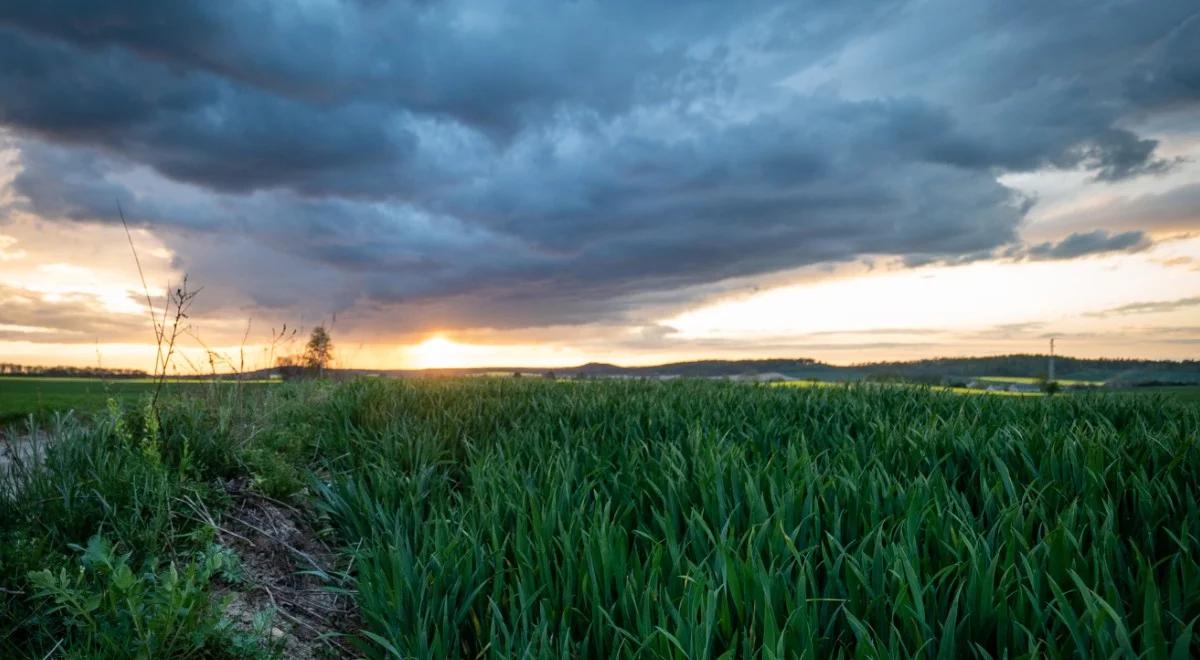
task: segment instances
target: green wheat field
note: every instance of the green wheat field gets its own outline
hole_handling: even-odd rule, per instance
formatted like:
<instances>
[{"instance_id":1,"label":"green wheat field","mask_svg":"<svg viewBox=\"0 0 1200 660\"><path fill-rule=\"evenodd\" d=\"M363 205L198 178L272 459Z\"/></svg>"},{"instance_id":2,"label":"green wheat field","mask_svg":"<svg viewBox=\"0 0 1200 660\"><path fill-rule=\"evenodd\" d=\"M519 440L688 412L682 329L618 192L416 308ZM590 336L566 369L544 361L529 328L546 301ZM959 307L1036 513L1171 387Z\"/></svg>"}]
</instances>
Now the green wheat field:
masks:
<instances>
[{"instance_id":1,"label":"green wheat field","mask_svg":"<svg viewBox=\"0 0 1200 660\"><path fill-rule=\"evenodd\" d=\"M229 603L252 591L252 579L238 572L250 553L221 531L245 513L226 484L240 483L294 511L333 554L304 575L342 604L331 630L313 641L316 657L516 658L1007 658L1052 657L1190 658L1200 653L1200 406L1167 396L1083 394L1047 397L970 396L921 388L876 386L782 387L699 380L559 382L479 378L288 383L256 388L224 387L169 396L156 412L137 396L115 399L90 417L51 416L44 458L14 463L0 482L0 655L20 657L290 657L272 628L298 627L264 607L252 624L237 625Z\"/></svg>"}]
</instances>

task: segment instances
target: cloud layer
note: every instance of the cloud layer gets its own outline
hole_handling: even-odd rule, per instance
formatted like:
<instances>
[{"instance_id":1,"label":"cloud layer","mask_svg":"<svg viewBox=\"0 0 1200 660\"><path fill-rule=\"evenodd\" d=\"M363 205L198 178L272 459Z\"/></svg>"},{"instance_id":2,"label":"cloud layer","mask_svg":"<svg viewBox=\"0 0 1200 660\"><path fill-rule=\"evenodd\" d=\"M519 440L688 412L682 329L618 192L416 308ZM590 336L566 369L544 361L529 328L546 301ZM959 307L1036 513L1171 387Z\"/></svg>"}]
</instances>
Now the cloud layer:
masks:
<instances>
[{"instance_id":1,"label":"cloud layer","mask_svg":"<svg viewBox=\"0 0 1200 660\"><path fill-rule=\"evenodd\" d=\"M1074 233L1057 242L1047 242L1028 247L1024 252L1025 256L1035 259L1068 259L1115 252L1132 252L1142 250L1149 246L1150 241L1144 232L1137 230L1118 233L1113 233L1103 230L1095 230L1087 233Z\"/></svg>"},{"instance_id":2,"label":"cloud layer","mask_svg":"<svg viewBox=\"0 0 1200 660\"><path fill-rule=\"evenodd\" d=\"M172 249L181 269L237 304L325 313L355 306L417 309L438 321L490 328L604 321L627 315L638 296L699 288L722 280L882 254L914 263L963 260L1020 248L1020 228L1031 201L997 182L997 175L1049 167L1084 168L1100 182L1143 176L1173 167L1154 141L1129 128L1137 117L1196 108L1200 100L1200 12L1192 2L1064 3L853 2L837 4L593 2L331 2L7 3L0 13L0 120L20 154L14 207L53 220L115 222L116 199ZM1030 258L1066 258L1145 245L1141 231L1113 234L1098 229L1025 250Z\"/></svg>"}]
</instances>

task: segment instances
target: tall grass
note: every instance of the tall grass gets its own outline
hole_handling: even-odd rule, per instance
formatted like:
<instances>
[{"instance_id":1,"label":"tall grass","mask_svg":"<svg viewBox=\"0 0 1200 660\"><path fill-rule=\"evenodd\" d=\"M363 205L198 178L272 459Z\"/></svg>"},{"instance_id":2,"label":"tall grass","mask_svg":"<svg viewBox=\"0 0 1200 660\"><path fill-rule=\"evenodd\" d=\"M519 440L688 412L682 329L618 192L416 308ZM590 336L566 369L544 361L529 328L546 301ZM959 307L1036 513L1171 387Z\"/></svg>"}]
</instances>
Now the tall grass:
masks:
<instances>
[{"instance_id":1,"label":"tall grass","mask_svg":"<svg viewBox=\"0 0 1200 660\"><path fill-rule=\"evenodd\" d=\"M533 379L294 383L235 393L221 388L115 407L83 424L68 416L54 420L44 457L0 474L0 656L115 656L123 650L149 657L266 655L262 641L232 630L208 582L238 560L212 541L228 496L217 480L235 478L302 511L316 505L353 560L349 583L331 574L357 601L362 630L346 630L371 657L1115 657L1182 658L1200 656L1200 446L1200 407L1154 397L1079 395L1031 398L968 396L903 387L780 388L708 381L551 383Z\"/></svg>"},{"instance_id":2,"label":"tall grass","mask_svg":"<svg viewBox=\"0 0 1200 660\"><path fill-rule=\"evenodd\" d=\"M363 649L371 655L405 657L957 657L1096 656L1182 658L1200 653L1194 634L1200 611L1199 416L1196 409L1157 399L1076 396L1029 400L963 396L885 387L791 389L702 382L583 383L477 380L438 383L360 382L334 390L317 423L322 467L316 489L324 509L356 555L356 595L364 624Z\"/></svg>"}]
</instances>

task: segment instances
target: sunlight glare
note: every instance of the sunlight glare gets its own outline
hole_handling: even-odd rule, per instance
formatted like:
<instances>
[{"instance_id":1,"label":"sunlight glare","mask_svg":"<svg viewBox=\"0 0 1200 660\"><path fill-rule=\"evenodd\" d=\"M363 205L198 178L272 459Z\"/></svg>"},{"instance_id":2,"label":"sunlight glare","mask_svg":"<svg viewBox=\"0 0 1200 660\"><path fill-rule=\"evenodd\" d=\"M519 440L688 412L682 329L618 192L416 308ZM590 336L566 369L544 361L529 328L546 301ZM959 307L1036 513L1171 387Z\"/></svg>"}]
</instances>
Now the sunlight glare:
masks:
<instances>
[{"instance_id":1,"label":"sunlight glare","mask_svg":"<svg viewBox=\"0 0 1200 660\"><path fill-rule=\"evenodd\" d=\"M436 368L449 368L461 366L465 366L475 351L471 350L473 347L453 341L441 335L435 335L408 349L408 361L411 368L423 369Z\"/></svg>"}]
</instances>

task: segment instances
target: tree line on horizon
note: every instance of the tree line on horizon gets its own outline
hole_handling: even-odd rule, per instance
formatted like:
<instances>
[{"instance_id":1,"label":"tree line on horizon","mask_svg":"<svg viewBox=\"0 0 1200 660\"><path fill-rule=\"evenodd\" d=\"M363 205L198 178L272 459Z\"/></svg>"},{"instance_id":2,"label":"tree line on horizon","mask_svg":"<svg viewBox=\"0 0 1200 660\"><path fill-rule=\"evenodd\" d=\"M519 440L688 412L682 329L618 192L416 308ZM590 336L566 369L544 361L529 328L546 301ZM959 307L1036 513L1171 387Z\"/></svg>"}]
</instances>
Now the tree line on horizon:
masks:
<instances>
[{"instance_id":1,"label":"tree line on horizon","mask_svg":"<svg viewBox=\"0 0 1200 660\"><path fill-rule=\"evenodd\" d=\"M107 368L95 366L84 367L66 366L49 366L25 365L14 363L0 363L0 375L71 377L110 378L145 378L150 375L143 370L122 368Z\"/></svg>"}]
</instances>

